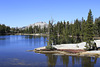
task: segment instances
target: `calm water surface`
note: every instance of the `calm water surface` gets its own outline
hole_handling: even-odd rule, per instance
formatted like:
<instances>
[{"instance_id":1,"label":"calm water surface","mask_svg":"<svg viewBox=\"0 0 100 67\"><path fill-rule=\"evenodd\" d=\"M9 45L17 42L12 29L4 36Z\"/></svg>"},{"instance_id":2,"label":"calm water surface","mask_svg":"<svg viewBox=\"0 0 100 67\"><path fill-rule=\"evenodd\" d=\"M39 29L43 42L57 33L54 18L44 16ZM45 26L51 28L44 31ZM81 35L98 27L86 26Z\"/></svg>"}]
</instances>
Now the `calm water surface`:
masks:
<instances>
[{"instance_id":1,"label":"calm water surface","mask_svg":"<svg viewBox=\"0 0 100 67\"><path fill-rule=\"evenodd\" d=\"M47 37L43 37L29 36L13 35L9 35L5 36L0 36L0 67L99 67L100 65L100 58L96 58L82 57L68 56L60 55L60 56L49 54L40 54L32 52L27 52L27 50L32 50L39 47L46 46L47 44Z\"/></svg>"}]
</instances>

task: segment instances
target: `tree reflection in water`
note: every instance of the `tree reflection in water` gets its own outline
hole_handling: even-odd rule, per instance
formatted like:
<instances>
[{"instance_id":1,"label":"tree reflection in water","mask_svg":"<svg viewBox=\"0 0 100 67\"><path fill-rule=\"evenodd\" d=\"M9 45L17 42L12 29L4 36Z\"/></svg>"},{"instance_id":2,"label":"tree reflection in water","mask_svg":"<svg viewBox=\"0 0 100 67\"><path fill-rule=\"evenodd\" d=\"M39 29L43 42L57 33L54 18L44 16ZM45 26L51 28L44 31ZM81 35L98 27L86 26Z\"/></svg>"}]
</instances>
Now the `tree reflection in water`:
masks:
<instances>
[{"instance_id":1,"label":"tree reflection in water","mask_svg":"<svg viewBox=\"0 0 100 67\"><path fill-rule=\"evenodd\" d=\"M50 54L46 54L47 57L48 67L53 67L57 66L57 61L59 58L62 64L63 62L62 66L63 64L63 67L94 67L94 64L96 64L97 58L93 57L80 57L72 56L68 56L64 55L60 56Z\"/></svg>"},{"instance_id":2,"label":"tree reflection in water","mask_svg":"<svg viewBox=\"0 0 100 67\"><path fill-rule=\"evenodd\" d=\"M81 59L82 67L94 67L94 64L96 64L97 58L93 57L82 57Z\"/></svg>"},{"instance_id":3,"label":"tree reflection in water","mask_svg":"<svg viewBox=\"0 0 100 67\"><path fill-rule=\"evenodd\" d=\"M57 55L47 54L46 55L47 57L48 67L55 67L57 60L58 56Z\"/></svg>"},{"instance_id":4,"label":"tree reflection in water","mask_svg":"<svg viewBox=\"0 0 100 67\"><path fill-rule=\"evenodd\" d=\"M69 56L62 55L60 59L61 63L62 61L64 66L65 65L67 67L69 62Z\"/></svg>"},{"instance_id":5,"label":"tree reflection in water","mask_svg":"<svg viewBox=\"0 0 100 67\"><path fill-rule=\"evenodd\" d=\"M34 43L34 45L42 46L41 45L41 41L42 43L42 44L46 46L46 43L47 37L43 36L45 37L39 36L27 35L26 34L25 39L28 39L29 41L29 43Z\"/></svg>"}]
</instances>

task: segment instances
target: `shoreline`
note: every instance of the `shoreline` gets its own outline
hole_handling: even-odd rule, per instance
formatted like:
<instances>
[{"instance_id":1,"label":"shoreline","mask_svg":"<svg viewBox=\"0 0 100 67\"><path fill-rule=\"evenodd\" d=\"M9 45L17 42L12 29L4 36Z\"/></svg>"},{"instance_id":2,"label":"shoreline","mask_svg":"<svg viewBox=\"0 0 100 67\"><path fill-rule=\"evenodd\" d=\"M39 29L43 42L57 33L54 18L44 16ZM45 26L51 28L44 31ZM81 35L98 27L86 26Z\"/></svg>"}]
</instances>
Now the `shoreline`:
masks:
<instances>
[{"instance_id":1,"label":"shoreline","mask_svg":"<svg viewBox=\"0 0 100 67\"><path fill-rule=\"evenodd\" d=\"M39 36L49 36L46 34L28 34L18 33L14 35L28 35Z\"/></svg>"},{"instance_id":2,"label":"shoreline","mask_svg":"<svg viewBox=\"0 0 100 67\"><path fill-rule=\"evenodd\" d=\"M31 51L34 51L35 53L41 53L41 54L54 54L55 55L79 56L79 57L98 57L98 58L100 57L100 50L95 50L95 51L86 51L84 50L84 51L80 51L75 53L73 52L73 53L67 51L69 51L63 50L62 52L61 50L45 50L45 47L36 48L37 49L31 50ZM78 51L78 49L74 49L74 50L73 49L69 49L69 50ZM68 50L68 49L67 49Z\"/></svg>"}]
</instances>

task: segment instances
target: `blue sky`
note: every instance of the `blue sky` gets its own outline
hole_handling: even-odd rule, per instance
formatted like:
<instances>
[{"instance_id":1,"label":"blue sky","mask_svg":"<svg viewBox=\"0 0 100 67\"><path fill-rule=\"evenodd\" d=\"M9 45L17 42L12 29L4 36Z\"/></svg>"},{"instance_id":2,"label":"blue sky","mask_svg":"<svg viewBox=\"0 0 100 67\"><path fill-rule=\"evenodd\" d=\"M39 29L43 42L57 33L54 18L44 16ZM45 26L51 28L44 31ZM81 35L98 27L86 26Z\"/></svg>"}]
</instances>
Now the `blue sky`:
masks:
<instances>
[{"instance_id":1,"label":"blue sky","mask_svg":"<svg viewBox=\"0 0 100 67\"><path fill-rule=\"evenodd\" d=\"M51 17L55 20L55 24L58 21L65 21L63 20L73 22L74 20L78 18L80 21L83 16L85 20L86 18L87 20L87 16L90 8L92 11L93 17L94 19L100 16L100 0L0 0L0 23L3 24L13 27L19 27L26 26L30 24L32 24L36 22L40 22L41 21L45 22L49 23L48 22L51 18Z\"/></svg>"}]
</instances>

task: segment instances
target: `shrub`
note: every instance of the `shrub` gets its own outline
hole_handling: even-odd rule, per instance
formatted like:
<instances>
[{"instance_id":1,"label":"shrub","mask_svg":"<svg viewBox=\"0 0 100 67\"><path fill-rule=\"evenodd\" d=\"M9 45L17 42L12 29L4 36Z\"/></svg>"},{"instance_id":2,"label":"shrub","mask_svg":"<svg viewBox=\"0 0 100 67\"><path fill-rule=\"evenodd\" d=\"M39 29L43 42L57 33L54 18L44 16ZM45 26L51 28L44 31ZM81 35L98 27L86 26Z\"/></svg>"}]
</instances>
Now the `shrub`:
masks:
<instances>
[{"instance_id":1,"label":"shrub","mask_svg":"<svg viewBox=\"0 0 100 67\"><path fill-rule=\"evenodd\" d=\"M56 50L56 48L51 46L52 45L48 45L47 47L46 45L46 49L52 50Z\"/></svg>"}]
</instances>

